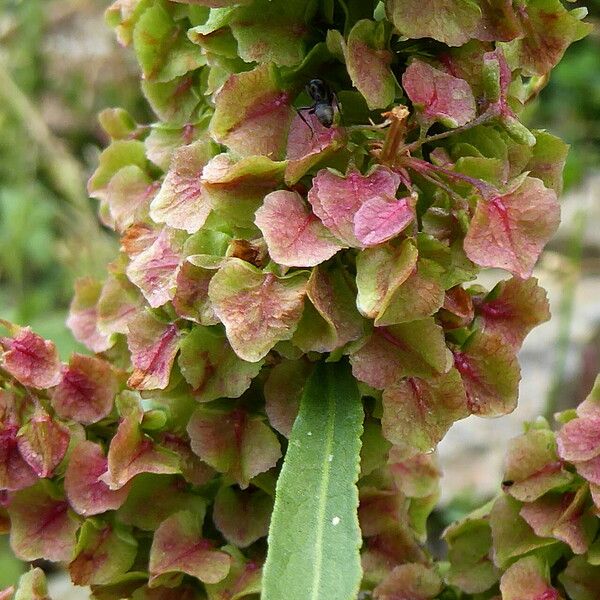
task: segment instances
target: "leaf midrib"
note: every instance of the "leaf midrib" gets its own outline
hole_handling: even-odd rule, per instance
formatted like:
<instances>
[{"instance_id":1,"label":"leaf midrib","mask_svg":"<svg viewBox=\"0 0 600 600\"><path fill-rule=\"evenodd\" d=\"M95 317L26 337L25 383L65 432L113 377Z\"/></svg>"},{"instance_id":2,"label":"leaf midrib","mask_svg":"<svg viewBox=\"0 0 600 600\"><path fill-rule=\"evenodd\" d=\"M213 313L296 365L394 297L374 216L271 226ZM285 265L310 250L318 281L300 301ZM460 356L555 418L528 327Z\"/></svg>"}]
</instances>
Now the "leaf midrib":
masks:
<instances>
[{"instance_id":1,"label":"leaf midrib","mask_svg":"<svg viewBox=\"0 0 600 600\"><path fill-rule=\"evenodd\" d=\"M321 479L319 493L319 502L317 516L317 536L315 570L313 578L313 587L310 600L319 600L318 593L320 586L322 569L321 566L323 560L322 543L324 533L325 519L325 513L327 505L327 495L326 491L329 485L331 469L331 461L327 460ZM329 404L328 412L327 429L326 457L330 456L333 443L333 435L335 427L335 416L337 404L337 396ZM329 380L324 387L329 388Z\"/></svg>"}]
</instances>

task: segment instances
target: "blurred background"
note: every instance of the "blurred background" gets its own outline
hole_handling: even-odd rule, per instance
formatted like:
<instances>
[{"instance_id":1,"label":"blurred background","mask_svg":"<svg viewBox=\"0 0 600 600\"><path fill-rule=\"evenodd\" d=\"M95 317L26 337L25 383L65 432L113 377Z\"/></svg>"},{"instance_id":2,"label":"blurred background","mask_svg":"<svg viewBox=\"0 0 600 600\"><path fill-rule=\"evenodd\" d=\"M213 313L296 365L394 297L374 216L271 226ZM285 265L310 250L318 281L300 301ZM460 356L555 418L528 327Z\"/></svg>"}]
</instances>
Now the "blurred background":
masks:
<instances>
[{"instance_id":1,"label":"blurred background","mask_svg":"<svg viewBox=\"0 0 600 600\"><path fill-rule=\"evenodd\" d=\"M116 250L116 240L97 223L95 203L87 198L84 184L95 166L100 149L107 143L95 117L103 107L124 106L139 123L153 119L140 93L137 67L130 51L119 47L102 17L109 0L0 0L0 317L21 324L29 324L37 332L56 341L63 360L79 347L63 324L76 277L85 274L103 276L105 265ZM582 401L600 367L600 0L586 0L591 20L599 25L591 35L571 47L538 98L527 107L524 120L528 126L548 129L572 145L566 168L562 228L545 253L535 273L549 293L554 319L531 333L521 353L523 375L519 408L511 415L499 420L468 419L455 425L439 449L444 472L442 504L433 524L440 528L497 491L506 441L521 432L522 422ZM0 589L12 584L25 567L10 556L6 536L0 536ZM493 284L500 274L490 273L488 283ZM69 598L64 590L54 594L56 598Z\"/></svg>"}]
</instances>

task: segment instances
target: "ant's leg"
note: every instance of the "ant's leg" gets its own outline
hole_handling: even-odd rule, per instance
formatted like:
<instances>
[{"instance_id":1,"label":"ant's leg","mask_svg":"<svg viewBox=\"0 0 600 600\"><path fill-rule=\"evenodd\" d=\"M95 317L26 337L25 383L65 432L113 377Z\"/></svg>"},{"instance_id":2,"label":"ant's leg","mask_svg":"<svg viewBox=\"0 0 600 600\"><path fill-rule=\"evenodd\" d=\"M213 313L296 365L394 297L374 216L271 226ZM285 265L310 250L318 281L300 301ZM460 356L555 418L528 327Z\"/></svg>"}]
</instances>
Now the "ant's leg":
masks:
<instances>
[{"instance_id":1,"label":"ant's leg","mask_svg":"<svg viewBox=\"0 0 600 600\"><path fill-rule=\"evenodd\" d=\"M314 137L314 131L312 125L306 119L302 113L302 111L308 111L309 114L314 114L315 110L315 109L314 105L310 107L302 107L298 108L294 107L294 108L298 115L311 131L311 137Z\"/></svg>"},{"instance_id":2,"label":"ant's leg","mask_svg":"<svg viewBox=\"0 0 600 600\"><path fill-rule=\"evenodd\" d=\"M332 91L331 93L333 101L332 104L334 105L338 112L340 116L340 123L344 126L345 126L344 121L342 109L340 104L336 93Z\"/></svg>"}]
</instances>

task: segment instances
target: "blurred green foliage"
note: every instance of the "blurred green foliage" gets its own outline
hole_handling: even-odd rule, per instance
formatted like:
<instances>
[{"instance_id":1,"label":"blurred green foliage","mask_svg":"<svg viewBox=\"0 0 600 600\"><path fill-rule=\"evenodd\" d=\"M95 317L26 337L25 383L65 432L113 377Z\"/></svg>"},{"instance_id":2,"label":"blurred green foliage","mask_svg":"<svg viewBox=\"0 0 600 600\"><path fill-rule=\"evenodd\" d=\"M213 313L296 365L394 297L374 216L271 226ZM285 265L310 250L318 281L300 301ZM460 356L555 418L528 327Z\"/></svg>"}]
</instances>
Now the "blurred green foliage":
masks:
<instances>
[{"instance_id":1,"label":"blurred green foliage","mask_svg":"<svg viewBox=\"0 0 600 600\"><path fill-rule=\"evenodd\" d=\"M600 169L600 0L583 0L576 5L588 6L590 20L596 24L595 30L583 40L571 46L567 51L562 61L553 71L547 86L543 89L537 99L527 107L526 116L529 125L536 128L545 128L565 140L571 147L564 174L565 188L576 186L589 171Z\"/></svg>"},{"instance_id":2,"label":"blurred green foliage","mask_svg":"<svg viewBox=\"0 0 600 600\"><path fill-rule=\"evenodd\" d=\"M94 0L5 0L0 5L0 317L23 325L28 324L45 337L55 340L64 360L73 350L84 351L74 340L64 323L75 278L85 273L102 272L108 258L114 254L114 244L95 218L96 206L86 198L85 181L97 162L97 154L106 143L95 116L103 107L116 105L125 106L141 121L150 118L140 93L137 71L127 63L128 54L118 47L111 32L103 23L103 10L109 3ZM10 553L7 536L0 536L0 590L15 583L26 567Z\"/></svg>"},{"instance_id":3,"label":"blurred green foliage","mask_svg":"<svg viewBox=\"0 0 600 600\"><path fill-rule=\"evenodd\" d=\"M55 228L56 212L55 203L48 201L49 190L43 181L37 181L37 154L24 132L18 117L3 103L0 107L0 302L3 317L19 322L34 321L38 315L51 313L67 301L70 282L66 272L54 258L53 239L58 233ZM24 93L30 96L35 96L41 77L39 54L42 20L41 4L36 2L24 2L5 5L2 17L4 29L15 28L14 35L9 31L3 37L2 60L10 65L14 80Z\"/></svg>"},{"instance_id":4,"label":"blurred green foliage","mask_svg":"<svg viewBox=\"0 0 600 600\"><path fill-rule=\"evenodd\" d=\"M0 75L12 85L0 89L0 317L22 324L28 324L45 337L55 340L64 359L78 347L64 323L75 277L91 271L100 272L112 250L106 250L108 236L96 220L94 204L85 197L85 180L96 161L99 150L106 142L98 126L96 115L103 107L116 105L124 106L142 120L150 118L140 93L137 72L127 64L128 55L114 43L112 33L103 25L102 14L108 2L80 0L5 0L0 7ZM30 109L37 113L34 120L26 113ZM84 247L95 243L103 248Z\"/></svg>"},{"instance_id":5,"label":"blurred green foliage","mask_svg":"<svg viewBox=\"0 0 600 600\"><path fill-rule=\"evenodd\" d=\"M0 590L15 584L19 578L21 574L25 572L26 568L22 562L16 559L10 550L8 536L0 536Z\"/></svg>"},{"instance_id":6,"label":"blurred green foliage","mask_svg":"<svg viewBox=\"0 0 600 600\"><path fill-rule=\"evenodd\" d=\"M0 267L2 271L2 286L0 290L0 303L4 317L19 323L31 323L34 327L59 334L59 340L64 349L67 342L60 333L61 325L64 316L62 308L68 304L72 284L69 270L63 267L55 254L60 232L56 227L57 213L55 205L47 201L49 190L35 181L13 181L3 185L0 194Z\"/></svg>"}]
</instances>

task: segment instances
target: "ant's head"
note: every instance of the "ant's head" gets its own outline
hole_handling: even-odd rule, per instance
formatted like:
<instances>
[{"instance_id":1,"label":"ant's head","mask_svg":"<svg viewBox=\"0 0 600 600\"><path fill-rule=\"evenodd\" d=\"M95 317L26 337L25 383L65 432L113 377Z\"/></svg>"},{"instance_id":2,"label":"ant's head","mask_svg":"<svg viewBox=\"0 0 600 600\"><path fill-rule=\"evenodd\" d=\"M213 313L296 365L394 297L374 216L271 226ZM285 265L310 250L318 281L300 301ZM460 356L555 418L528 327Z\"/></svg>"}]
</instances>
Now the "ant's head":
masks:
<instances>
[{"instance_id":1,"label":"ant's head","mask_svg":"<svg viewBox=\"0 0 600 600\"><path fill-rule=\"evenodd\" d=\"M329 87L323 80L318 78L315 78L310 80L306 87L307 94L311 97L311 99L318 103L321 102L329 102L331 94Z\"/></svg>"}]
</instances>

